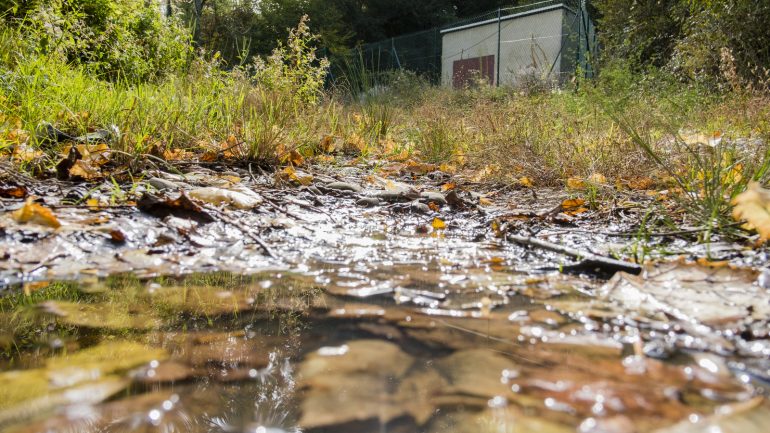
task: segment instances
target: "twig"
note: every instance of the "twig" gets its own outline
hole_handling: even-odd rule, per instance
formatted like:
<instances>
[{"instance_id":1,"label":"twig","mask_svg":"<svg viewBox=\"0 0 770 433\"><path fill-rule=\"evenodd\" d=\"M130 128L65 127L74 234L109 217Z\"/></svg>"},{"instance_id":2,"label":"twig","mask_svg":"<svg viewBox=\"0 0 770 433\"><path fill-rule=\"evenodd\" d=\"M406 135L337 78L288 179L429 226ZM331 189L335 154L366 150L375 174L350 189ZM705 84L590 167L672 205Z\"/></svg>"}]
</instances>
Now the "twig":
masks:
<instances>
[{"instance_id":1,"label":"twig","mask_svg":"<svg viewBox=\"0 0 770 433\"><path fill-rule=\"evenodd\" d=\"M581 261L578 265L569 266L570 270L587 270L596 272L598 270L613 274L616 272L621 271L637 275L641 273L642 269L639 265L598 255L593 253L579 250L532 237L528 237L511 234L507 234L506 239L521 245L539 248L550 251L569 256Z\"/></svg>"},{"instance_id":2,"label":"twig","mask_svg":"<svg viewBox=\"0 0 770 433\"><path fill-rule=\"evenodd\" d=\"M239 222L230 218L226 214L211 206L205 206L205 209L218 216L223 221L226 223L234 226L253 240L262 248L267 256L274 259L278 258L276 254L271 249L259 236L253 233L250 229Z\"/></svg>"}]
</instances>

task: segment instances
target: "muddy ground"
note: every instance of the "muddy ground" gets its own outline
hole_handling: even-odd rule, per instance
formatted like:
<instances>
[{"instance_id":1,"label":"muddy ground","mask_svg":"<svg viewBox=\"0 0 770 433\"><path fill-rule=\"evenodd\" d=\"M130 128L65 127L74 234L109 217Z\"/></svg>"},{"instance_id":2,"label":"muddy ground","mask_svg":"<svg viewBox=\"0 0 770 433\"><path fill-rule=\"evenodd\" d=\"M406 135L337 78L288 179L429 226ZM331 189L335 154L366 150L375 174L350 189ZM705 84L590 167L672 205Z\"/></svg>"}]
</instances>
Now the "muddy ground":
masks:
<instances>
[{"instance_id":1,"label":"muddy ground","mask_svg":"<svg viewBox=\"0 0 770 433\"><path fill-rule=\"evenodd\" d=\"M707 432L764 432L770 422L766 393L770 384L770 278L766 251L727 242L695 243L698 232L686 228L639 238L639 223L657 196L629 190L595 204L566 191L488 185L426 165L381 163L265 172L255 167L180 164L149 171L132 183L37 181L8 170L0 190L0 296L4 296L0 336L4 348L0 376L0 426L4 431L441 432ZM648 262L638 266L629 260L643 250Z\"/></svg>"}]
</instances>

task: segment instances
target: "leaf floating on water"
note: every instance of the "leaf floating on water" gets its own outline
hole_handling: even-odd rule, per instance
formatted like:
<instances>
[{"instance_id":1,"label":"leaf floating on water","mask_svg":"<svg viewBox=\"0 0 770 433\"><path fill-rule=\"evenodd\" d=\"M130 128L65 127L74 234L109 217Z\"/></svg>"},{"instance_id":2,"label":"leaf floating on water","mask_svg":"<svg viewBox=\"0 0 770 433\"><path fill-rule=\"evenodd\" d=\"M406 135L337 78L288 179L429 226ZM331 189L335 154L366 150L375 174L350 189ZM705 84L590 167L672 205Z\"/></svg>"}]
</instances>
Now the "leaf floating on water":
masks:
<instances>
[{"instance_id":1,"label":"leaf floating on water","mask_svg":"<svg viewBox=\"0 0 770 433\"><path fill-rule=\"evenodd\" d=\"M760 236L760 242L765 243L770 237L770 190L763 188L757 182L752 182L746 191L738 195L733 201L733 217L739 221L745 220L747 228L756 230Z\"/></svg>"},{"instance_id":2,"label":"leaf floating on water","mask_svg":"<svg viewBox=\"0 0 770 433\"><path fill-rule=\"evenodd\" d=\"M27 223L33 223L54 228L59 228L61 225L54 213L48 208L34 202L34 198L28 198L23 207L13 212L12 216L17 222L22 224Z\"/></svg>"}]
</instances>

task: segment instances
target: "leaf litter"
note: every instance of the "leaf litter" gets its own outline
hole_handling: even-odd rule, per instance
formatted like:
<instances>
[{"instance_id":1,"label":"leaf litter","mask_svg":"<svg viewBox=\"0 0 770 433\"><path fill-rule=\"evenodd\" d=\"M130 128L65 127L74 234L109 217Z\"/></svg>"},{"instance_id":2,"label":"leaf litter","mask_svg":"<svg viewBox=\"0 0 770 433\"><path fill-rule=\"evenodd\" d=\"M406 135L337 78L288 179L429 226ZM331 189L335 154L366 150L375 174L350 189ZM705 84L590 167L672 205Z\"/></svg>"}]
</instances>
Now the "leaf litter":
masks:
<instances>
[{"instance_id":1,"label":"leaf litter","mask_svg":"<svg viewBox=\"0 0 770 433\"><path fill-rule=\"evenodd\" d=\"M535 238L607 259L630 244L610 235L631 229L643 206L598 211L573 193L537 188L527 178L518 189L478 194L438 166L389 162L388 170L374 172L354 166L331 169L311 166L288 153L295 166L274 176L249 169L190 168L178 173L150 171L146 180L120 186L94 177L84 191L76 185L12 184L26 192L3 195L0 276L10 303L19 285L38 281L77 280L78 301L55 293L58 282L27 292L34 305L23 314L36 331L20 327L3 331L17 348L1 359L3 383L30 391L0 405L0 425L10 431L102 431L110 425L189 431L365 431L701 431L710 426L760 431L768 373L768 287L760 250L723 249L720 263L673 261L648 264L639 276L618 272L605 281L590 267L575 268L577 258L530 244L508 242L511 236ZM574 182L576 191L607 182L599 174ZM84 406L97 418L71 415ZM10 325L15 319L2 310L0 320ZM682 247L684 240L670 239L667 247ZM21 201L27 195L46 198L41 201Z\"/></svg>"}]
</instances>

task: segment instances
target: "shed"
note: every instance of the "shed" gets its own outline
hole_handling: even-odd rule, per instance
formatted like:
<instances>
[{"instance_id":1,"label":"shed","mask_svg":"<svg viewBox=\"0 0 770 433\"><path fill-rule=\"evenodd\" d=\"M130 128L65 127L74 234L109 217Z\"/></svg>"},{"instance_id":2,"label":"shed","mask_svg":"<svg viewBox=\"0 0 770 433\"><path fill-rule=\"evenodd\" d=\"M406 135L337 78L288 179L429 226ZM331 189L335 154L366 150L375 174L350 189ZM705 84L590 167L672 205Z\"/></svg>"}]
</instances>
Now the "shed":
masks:
<instances>
[{"instance_id":1,"label":"shed","mask_svg":"<svg viewBox=\"0 0 770 433\"><path fill-rule=\"evenodd\" d=\"M581 6L568 1L540 1L529 5L495 10L496 17L488 15L456 23L441 30L442 47L441 66L441 81L443 85L457 88L467 86L476 78L486 79L490 84L503 85L515 85L525 80L537 80L561 83L574 75L578 65L586 56L591 47L590 41L594 38L592 26Z\"/></svg>"}]
</instances>

